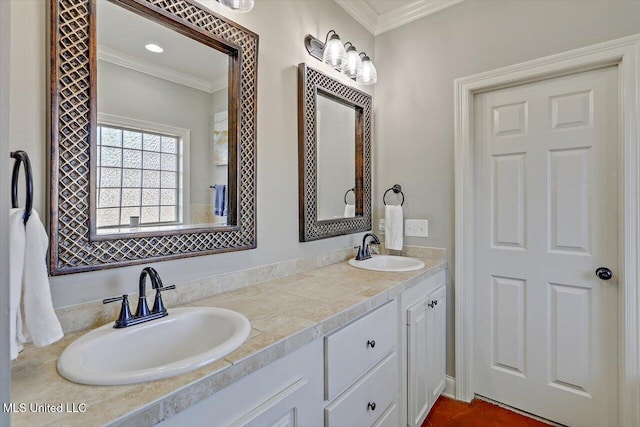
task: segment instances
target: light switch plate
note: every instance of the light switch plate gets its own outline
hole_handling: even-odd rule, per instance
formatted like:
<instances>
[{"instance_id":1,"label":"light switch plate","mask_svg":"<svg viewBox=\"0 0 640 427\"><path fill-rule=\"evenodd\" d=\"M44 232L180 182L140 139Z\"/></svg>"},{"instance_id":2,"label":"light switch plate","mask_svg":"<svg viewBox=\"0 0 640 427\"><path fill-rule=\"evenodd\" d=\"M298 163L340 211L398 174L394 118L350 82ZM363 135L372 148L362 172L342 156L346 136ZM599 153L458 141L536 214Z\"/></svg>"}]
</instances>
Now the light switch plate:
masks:
<instances>
[{"instance_id":1,"label":"light switch plate","mask_svg":"<svg viewBox=\"0 0 640 427\"><path fill-rule=\"evenodd\" d=\"M385 230L385 220L383 219L379 219L378 229L380 233L380 234L384 234Z\"/></svg>"},{"instance_id":2,"label":"light switch plate","mask_svg":"<svg viewBox=\"0 0 640 427\"><path fill-rule=\"evenodd\" d=\"M407 219L405 222L405 236L422 237L428 237L428 220L411 220Z\"/></svg>"}]
</instances>

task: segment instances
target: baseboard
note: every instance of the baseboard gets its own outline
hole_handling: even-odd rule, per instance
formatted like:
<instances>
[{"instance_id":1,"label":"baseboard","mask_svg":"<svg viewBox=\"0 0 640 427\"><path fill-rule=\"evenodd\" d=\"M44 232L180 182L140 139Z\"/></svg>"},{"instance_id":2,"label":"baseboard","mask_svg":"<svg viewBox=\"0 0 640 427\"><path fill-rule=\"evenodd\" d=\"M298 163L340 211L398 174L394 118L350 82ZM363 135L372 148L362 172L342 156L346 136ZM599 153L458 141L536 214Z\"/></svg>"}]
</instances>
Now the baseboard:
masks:
<instances>
[{"instance_id":1,"label":"baseboard","mask_svg":"<svg viewBox=\"0 0 640 427\"><path fill-rule=\"evenodd\" d=\"M455 399L455 378L448 375L446 375L445 380L445 388L442 394L444 396L453 399Z\"/></svg>"}]
</instances>

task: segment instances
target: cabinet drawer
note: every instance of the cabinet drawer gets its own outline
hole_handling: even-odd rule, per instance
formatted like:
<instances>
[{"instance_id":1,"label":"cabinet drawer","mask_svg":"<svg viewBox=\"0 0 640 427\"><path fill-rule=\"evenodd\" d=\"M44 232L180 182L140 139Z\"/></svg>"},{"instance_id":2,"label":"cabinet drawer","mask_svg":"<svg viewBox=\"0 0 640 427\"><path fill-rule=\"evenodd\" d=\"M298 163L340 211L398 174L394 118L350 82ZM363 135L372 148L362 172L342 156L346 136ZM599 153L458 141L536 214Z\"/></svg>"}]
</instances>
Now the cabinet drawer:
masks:
<instances>
[{"instance_id":1,"label":"cabinet drawer","mask_svg":"<svg viewBox=\"0 0 640 427\"><path fill-rule=\"evenodd\" d=\"M326 371L325 396L326 400L330 400L345 389L388 353L398 345L398 310L396 301L392 301L333 334L325 338L325 353Z\"/></svg>"},{"instance_id":2,"label":"cabinet drawer","mask_svg":"<svg viewBox=\"0 0 640 427\"><path fill-rule=\"evenodd\" d=\"M394 351L387 356L352 387L340 396L325 409L325 427L372 426L381 416L385 409L397 404L398 390L398 362L397 353ZM379 425L387 425L383 423Z\"/></svg>"}]
</instances>

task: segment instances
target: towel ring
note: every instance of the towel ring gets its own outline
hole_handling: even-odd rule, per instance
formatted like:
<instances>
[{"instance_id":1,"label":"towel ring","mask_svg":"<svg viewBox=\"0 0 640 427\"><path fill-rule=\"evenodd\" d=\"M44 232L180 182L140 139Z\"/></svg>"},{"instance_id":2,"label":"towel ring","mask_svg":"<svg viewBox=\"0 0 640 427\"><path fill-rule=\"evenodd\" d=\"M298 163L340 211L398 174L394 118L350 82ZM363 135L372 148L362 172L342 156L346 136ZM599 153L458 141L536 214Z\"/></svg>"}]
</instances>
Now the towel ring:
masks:
<instances>
[{"instance_id":1,"label":"towel ring","mask_svg":"<svg viewBox=\"0 0 640 427\"><path fill-rule=\"evenodd\" d=\"M18 181L20 166L21 162L24 166L25 179L26 189L26 197L25 212L23 218L25 226L31 214L33 205L33 181L31 165L29 158L26 152L21 150L18 150L10 153L11 158L15 158L12 174L12 190L11 194L12 208L18 208Z\"/></svg>"},{"instance_id":2,"label":"towel ring","mask_svg":"<svg viewBox=\"0 0 640 427\"><path fill-rule=\"evenodd\" d=\"M386 190L383 196L383 202L385 206L387 205L386 200L385 201L386 196L389 191L393 191L396 194L400 193L402 197L402 200L400 204L401 207L404 203L405 198L403 193L399 184L395 184L394 186Z\"/></svg>"},{"instance_id":3,"label":"towel ring","mask_svg":"<svg viewBox=\"0 0 640 427\"><path fill-rule=\"evenodd\" d=\"M347 199L347 197L348 193L353 191L355 195L355 187L353 187L349 189L345 192L344 199L344 204L346 205L348 204Z\"/></svg>"}]
</instances>

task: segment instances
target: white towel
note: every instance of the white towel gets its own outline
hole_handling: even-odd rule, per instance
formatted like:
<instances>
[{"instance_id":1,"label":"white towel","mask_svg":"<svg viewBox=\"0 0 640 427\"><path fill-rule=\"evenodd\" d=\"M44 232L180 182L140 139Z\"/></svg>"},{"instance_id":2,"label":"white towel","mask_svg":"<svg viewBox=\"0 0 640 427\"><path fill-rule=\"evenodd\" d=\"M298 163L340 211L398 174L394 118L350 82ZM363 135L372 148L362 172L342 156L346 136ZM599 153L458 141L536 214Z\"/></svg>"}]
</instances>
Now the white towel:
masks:
<instances>
[{"instance_id":1,"label":"white towel","mask_svg":"<svg viewBox=\"0 0 640 427\"><path fill-rule=\"evenodd\" d=\"M401 205L385 205L385 245L387 249L394 250L403 250L403 210Z\"/></svg>"},{"instance_id":2,"label":"white towel","mask_svg":"<svg viewBox=\"0 0 640 427\"><path fill-rule=\"evenodd\" d=\"M9 270L10 282L10 356L11 360L15 360L18 356L19 352L23 350L23 344L26 340L23 334L21 305L22 283L24 264L25 242L25 227L23 221L24 210L20 208L10 209L9 225L10 271Z\"/></svg>"},{"instance_id":3,"label":"white towel","mask_svg":"<svg viewBox=\"0 0 640 427\"><path fill-rule=\"evenodd\" d=\"M63 337L63 331L53 308L46 264L46 256L49 240L37 212L33 209L25 229L26 235L23 280L23 292L24 324L35 346L40 347L45 346L57 341Z\"/></svg>"},{"instance_id":4,"label":"white towel","mask_svg":"<svg viewBox=\"0 0 640 427\"><path fill-rule=\"evenodd\" d=\"M346 204L345 207L344 214L344 218L356 217L355 216L355 205L350 204Z\"/></svg>"}]
</instances>

